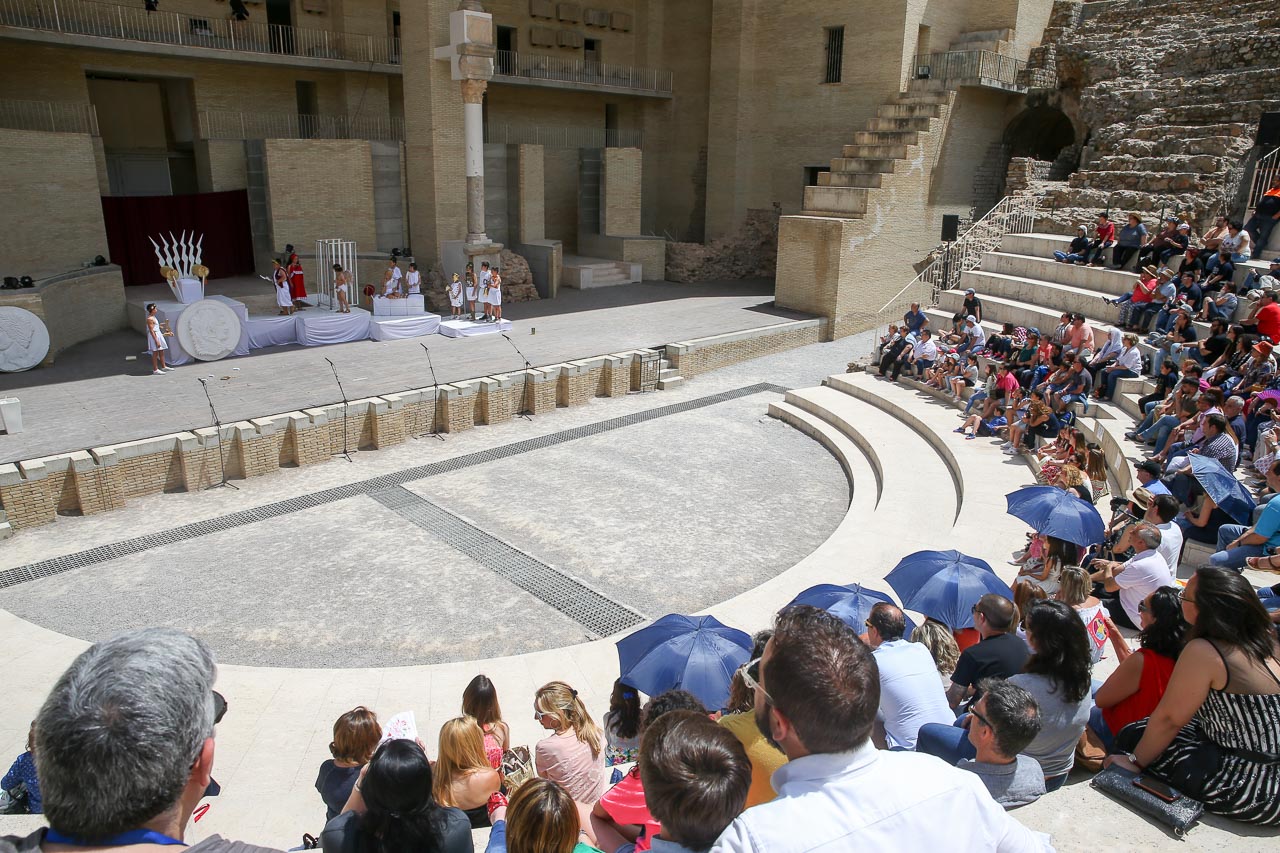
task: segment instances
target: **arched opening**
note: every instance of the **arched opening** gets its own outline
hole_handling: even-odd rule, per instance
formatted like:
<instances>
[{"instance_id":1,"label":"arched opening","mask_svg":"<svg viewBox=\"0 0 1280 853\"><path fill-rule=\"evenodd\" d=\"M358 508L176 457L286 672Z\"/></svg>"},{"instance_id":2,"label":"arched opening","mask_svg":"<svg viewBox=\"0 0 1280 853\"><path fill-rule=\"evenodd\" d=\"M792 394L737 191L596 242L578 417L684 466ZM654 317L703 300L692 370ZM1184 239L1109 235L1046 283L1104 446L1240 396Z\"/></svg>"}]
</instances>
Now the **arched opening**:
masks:
<instances>
[{"instance_id":1,"label":"arched opening","mask_svg":"<svg viewBox=\"0 0 1280 853\"><path fill-rule=\"evenodd\" d=\"M1075 143L1075 130L1070 120L1061 110L1046 105L1025 110L1013 119L1005 130L1004 142L1008 147L1010 157L1027 157L1038 160L1054 162L1063 151Z\"/></svg>"}]
</instances>

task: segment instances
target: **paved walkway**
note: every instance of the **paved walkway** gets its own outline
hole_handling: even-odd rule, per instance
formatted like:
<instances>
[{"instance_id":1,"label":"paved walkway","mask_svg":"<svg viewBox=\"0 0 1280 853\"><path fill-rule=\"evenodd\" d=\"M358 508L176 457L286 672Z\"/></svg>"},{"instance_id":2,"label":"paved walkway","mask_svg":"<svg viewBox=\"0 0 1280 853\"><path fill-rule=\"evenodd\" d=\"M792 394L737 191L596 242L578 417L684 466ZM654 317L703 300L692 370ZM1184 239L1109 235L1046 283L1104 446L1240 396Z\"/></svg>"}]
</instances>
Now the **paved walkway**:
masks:
<instances>
[{"instance_id":1,"label":"paved walkway","mask_svg":"<svg viewBox=\"0 0 1280 853\"><path fill-rule=\"evenodd\" d=\"M317 348L293 346L259 350L247 357L182 366L168 376L153 376L144 352L136 362L124 360L142 350L142 336L127 330L98 338L64 352L54 365L21 374L0 374L0 396L16 396L22 401L25 433L0 436L0 463L210 426L209 407L197 378L207 379L221 421L229 422L329 404L341 399L325 357L335 362L349 400L429 386L433 379L420 343L429 346L438 381L443 383L522 369L523 360L500 335L453 339L437 335L422 339L382 342L367 341ZM511 336L534 367L764 326L805 316L772 307L772 281L683 284L656 282L583 291L565 289L557 299L505 306L505 317L514 321ZM235 296L255 292L254 279L243 279L220 285L218 290ZM128 289L129 300L152 298L154 288Z\"/></svg>"}]
</instances>

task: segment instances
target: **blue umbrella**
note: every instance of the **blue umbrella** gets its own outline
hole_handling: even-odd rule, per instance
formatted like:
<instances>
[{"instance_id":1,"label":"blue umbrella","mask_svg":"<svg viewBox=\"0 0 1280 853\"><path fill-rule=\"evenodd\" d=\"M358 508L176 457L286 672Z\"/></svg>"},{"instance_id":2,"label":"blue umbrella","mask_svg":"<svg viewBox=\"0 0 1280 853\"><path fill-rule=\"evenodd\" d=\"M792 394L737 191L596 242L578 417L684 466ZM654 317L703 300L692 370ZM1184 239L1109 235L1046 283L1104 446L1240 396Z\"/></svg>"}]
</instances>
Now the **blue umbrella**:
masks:
<instances>
[{"instance_id":1,"label":"blue umbrella","mask_svg":"<svg viewBox=\"0 0 1280 853\"><path fill-rule=\"evenodd\" d=\"M1052 486L1030 486L1006 495L1008 513L1030 525L1037 532L1085 547L1102 542L1105 534L1105 525L1095 506L1072 493Z\"/></svg>"},{"instance_id":2,"label":"blue umbrella","mask_svg":"<svg viewBox=\"0 0 1280 853\"><path fill-rule=\"evenodd\" d=\"M1243 484L1216 459L1199 454L1190 454L1188 458L1190 462L1193 475L1210 498L1225 512L1238 522L1247 525L1252 524L1252 515L1256 507L1256 503Z\"/></svg>"},{"instance_id":3,"label":"blue umbrella","mask_svg":"<svg viewBox=\"0 0 1280 853\"><path fill-rule=\"evenodd\" d=\"M673 689L684 689L698 697L709 710L720 710L727 702L731 678L736 669L749 660L753 644L750 635L740 630L727 627L711 616L690 617L677 614L669 614L617 642L621 681L651 696Z\"/></svg>"},{"instance_id":4,"label":"blue umbrella","mask_svg":"<svg viewBox=\"0 0 1280 853\"><path fill-rule=\"evenodd\" d=\"M973 626L972 608L983 595L993 593L1012 598L1011 588L998 577L985 561L953 550L945 551L919 551L903 558L885 579L899 596L903 606L933 618L956 630Z\"/></svg>"},{"instance_id":5,"label":"blue umbrella","mask_svg":"<svg viewBox=\"0 0 1280 853\"><path fill-rule=\"evenodd\" d=\"M887 594L855 584L847 585L820 584L804 590L787 605L810 605L824 610L838 617L858 633L863 633L865 624L872 608L878 603L885 602L897 605ZM906 636L910 637L916 626L908 616L906 622Z\"/></svg>"}]
</instances>

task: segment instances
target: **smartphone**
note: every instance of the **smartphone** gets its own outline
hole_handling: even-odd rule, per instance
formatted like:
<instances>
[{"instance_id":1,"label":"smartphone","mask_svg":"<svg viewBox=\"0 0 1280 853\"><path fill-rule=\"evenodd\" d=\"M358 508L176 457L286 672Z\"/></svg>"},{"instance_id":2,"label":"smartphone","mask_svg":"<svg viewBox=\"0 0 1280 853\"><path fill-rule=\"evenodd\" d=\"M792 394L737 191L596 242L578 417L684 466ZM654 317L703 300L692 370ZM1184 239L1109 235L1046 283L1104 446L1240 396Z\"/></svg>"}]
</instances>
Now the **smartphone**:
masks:
<instances>
[{"instance_id":1,"label":"smartphone","mask_svg":"<svg viewBox=\"0 0 1280 853\"><path fill-rule=\"evenodd\" d=\"M1143 775L1136 778L1131 782L1134 786L1146 791L1166 802L1172 803L1177 800L1179 795L1167 784L1152 777Z\"/></svg>"}]
</instances>

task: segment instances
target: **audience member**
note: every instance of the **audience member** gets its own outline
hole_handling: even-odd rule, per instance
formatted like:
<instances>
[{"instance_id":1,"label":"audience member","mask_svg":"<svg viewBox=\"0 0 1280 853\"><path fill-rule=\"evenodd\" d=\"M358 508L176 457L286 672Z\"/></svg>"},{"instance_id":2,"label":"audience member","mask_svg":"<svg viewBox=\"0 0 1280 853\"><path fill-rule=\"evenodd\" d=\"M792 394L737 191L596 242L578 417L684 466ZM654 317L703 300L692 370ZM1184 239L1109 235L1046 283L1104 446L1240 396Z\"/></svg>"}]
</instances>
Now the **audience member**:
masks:
<instances>
[{"instance_id":1,"label":"audience member","mask_svg":"<svg viewBox=\"0 0 1280 853\"><path fill-rule=\"evenodd\" d=\"M326 807L326 822L340 814L363 767L367 764L382 738L382 728L374 712L363 706L359 706L339 716L333 727L333 740L328 747L332 758L322 763L315 784Z\"/></svg>"},{"instance_id":2,"label":"audience member","mask_svg":"<svg viewBox=\"0 0 1280 853\"><path fill-rule=\"evenodd\" d=\"M602 719L602 725L606 738L606 766L634 762L637 754L640 735L641 705L637 689L625 684L619 679L615 679L610 698L610 708Z\"/></svg>"},{"instance_id":3,"label":"audience member","mask_svg":"<svg viewBox=\"0 0 1280 853\"><path fill-rule=\"evenodd\" d=\"M1239 571L1244 567L1246 558L1264 556L1280 545L1280 501L1272 500L1267 503L1256 523L1251 527L1233 523L1224 523L1219 527L1217 541L1217 550L1209 559L1213 566ZM1280 462L1276 462L1269 467L1265 476L1267 486L1273 491L1280 491Z\"/></svg>"},{"instance_id":4,"label":"audience member","mask_svg":"<svg viewBox=\"0 0 1280 853\"><path fill-rule=\"evenodd\" d=\"M717 853L745 851L788 853L821 849L932 849L1024 851L1047 849L1047 841L1012 819L993 801L978 777L915 753L875 750L869 739L879 701L879 681L873 656L851 628L829 613L805 606L792 606L780 613L760 666L760 679L756 686L756 711L762 729L791 759L774 776L777 799L747 810L726 829L711 849Z\"/></svg>"},{"instance_id":5,"label":"audience member","mask_svg":"<svg viewBox=\"0 0 1280 853\"><path fill-rule=\"evenodd\" d=\"M29 814L41 814L43 810L39 783L34 758L35 734L35 722L29 728L25 751L17 757L0 782L0 790L12 796L17 792L20 786L26 800L25 811Z\"/></svg>"},{"instance_id":6,"label":"audience member","mask_svg":"<svg viewBox=\"0 0 1280 853\"><path fill-rule=\"evenodd\" d=\"M462 716L446 721L441 727L438 740L438 757L434 764L432 793L435 801L442 806L460 809L466 814L472 828L481 828L490 826L487 806L502 784L502 778L497 769L493 768L485 754L483 730L473 717Z\"/></svg>"},{"instance_id":7,"label":"audience member","mask_svg":"<svg viewBox=\"0 0 1280 853\"><path fill-rule=\"evenodd\" d=\"M1092 584L1087 570L1077 565L1067 565L1062 568L1059 588L1055 597L1075 610L1085 628L1090 645L1090 661L1095 664L1102 658L1107 638L1106 625L1106 612L1101 600L1091 594Z\"/></svg>"},{"instance_id":8,"label":"audience member","mask_svg":"<svg viewBox=\"0 0 1280 853\"><path fill-rule=\"evenodd\" d=\"M928 619L912 631L911 641L924 646L929 652L933 660L944 692L951 684L951 676L955 669L960 653L957 642L951 630L940 622Z\"/></svg>"},{"instance_id":9,"label":"audience member","mask_svg":"<svg viewBox=\"0 0 1280 853\"><path fill-rule=\"evenodd\" d=\"M496 808L493 814L493 827L484 853L603 853L599 849L586 842L578 806L564 787L550 780L535 778L523 783L512 796L509 805Z\"/></svg>"},{"instance_id":10,"label":"audience member","mask_svg":"<svg viewBox=\"0 0 1280 853\"><path fill-rule=\"evenodd\" d=\"M1046 793L1044 775L1038 762L1023 752L1041 732L1040 711L1035 699L1027 690L1011 682L999 679L987 679L982 684L983 696L973 705L967 735L976 757L960 759L956 767L977 774L995 801L1007 810L1032 803Z\"/></svg>"},{"instance_id":11,"label":"audience member","mask_svg":"<svg viewBox=\"0 0 1280 853\"><path fill-rule=\"evenodd\" d=\"M951 723L954 716L938 678L936 664L926 648L905 639L906 619L900 608L888 603L880 603L873 606L866 623L868 641L878 668L880 683L880 703L872 733L873 742L880 748L914 750L919 726L928 723Z\"/></svg>"},{"instance_id":12,"label":"audience member","mask_svg":"<svg viewBox=\"0 0 1280 853\"><path fill-rule=\"evenodd\" d=\"M561 681L553 681L540 688L535 695L534 713L538 723L553 733L536 744L534 760L538 775L556 782L565 787L576 802L591 805L598 799L606 782L604 767L604 736L573 688Z\"/></svg>"},{"instance_id":13,"label":"audience member","mask_svg":"<svg viewBox=\"0 0 1280 853\"><path fill-rule=\"evenodd\" d=\"M988 677L1006 678L1022 670L1028 656L1026 645L1014 633L1019 617L1016 608L1009 599L995 594L986 594L972 608L974 626L981 638L978 643L964 650L959 656L947 693L949 704L953 709L977 694L979 682Z\"/></svg>"},{"instance_id":14,"label":"audience member","mask_svg":"<svg viewBox=\"0 0 1280 853\"><path fill-rule=\"evenodd\" d=\"M1067 251L1054 251L1053 255L1056 261L1062 263L1076 264L1084 260L1089 244L1088 230L1087 226L1082 224L1077 227L1077 234L1071 241Z\"/></svg>"},{"instance_id":15,"label":"audience member","mask_svg":"<svg viewBox=\"0 0 1280 853\"><path fill-rule=\"evenodd\" d=\"M1121 554L1133 548L1134 556L1124 562L1094 558L1090 566L1095 595L1102 599L1111 619L1119 625L1136 629L1140 620L1138 606L1154 589L1174 584L1167 560L1158 551L1162 538L1161 531L1153 524L1143 522L1127 527L1116 546L1116 552Z\"/></svg>"},{"instance_id":16,"label":"audience member","mask_svg":"<svg viewBox=\"0 0 1280 853\"><path fill-rule=\"evenodd\" d=\"M472 679L464 690L462 700L462 713L475 719L481 728L483 733L485 754L491 766L500 770L503 752L510 746L510 732L508 724L503 721L495 685L487 676L480 674Z\"/></svg>"},{"instance_id":17,"label":"audience member","mask_svg":"<svg viewBox=\"0 0 1280 853\"><path fill-rule=\"evenodd\" d=\"M767 739L758 726L754 710L754 688L748 686L748 681L755 682L759 677L759 661L772 634L771 628L754 634L752 657L736 671L731 681L729 713L722 715L718 723L729 731L743 744L751 765L751 784L747 798L747 808L775 799L775 792L771 783L772 774L787 761L786 756Z\"/></svg>"}]
</instances>

